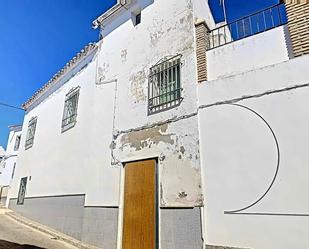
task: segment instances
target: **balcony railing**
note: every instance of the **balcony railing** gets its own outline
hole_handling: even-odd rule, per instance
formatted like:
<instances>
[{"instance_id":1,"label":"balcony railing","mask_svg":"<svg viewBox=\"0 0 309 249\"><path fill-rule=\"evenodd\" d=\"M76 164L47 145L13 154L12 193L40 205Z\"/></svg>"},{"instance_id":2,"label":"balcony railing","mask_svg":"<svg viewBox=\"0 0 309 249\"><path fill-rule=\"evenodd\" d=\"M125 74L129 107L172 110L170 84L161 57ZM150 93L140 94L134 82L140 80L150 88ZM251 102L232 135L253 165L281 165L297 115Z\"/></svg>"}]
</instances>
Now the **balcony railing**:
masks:
<instances>
[{"instance_id":1,"label":"balcony railing","mask_svg":"<svg viewBox=\"0 0 309 249\"><path fill-rule=\"evenodd\" d=\"M281 3L268 8L255 13L219 27L208 32L209 37L208 50L222 46L262 32L278 27L287 23L287 16L286 18L285 4Z\"/></svg>"}]
</instances>

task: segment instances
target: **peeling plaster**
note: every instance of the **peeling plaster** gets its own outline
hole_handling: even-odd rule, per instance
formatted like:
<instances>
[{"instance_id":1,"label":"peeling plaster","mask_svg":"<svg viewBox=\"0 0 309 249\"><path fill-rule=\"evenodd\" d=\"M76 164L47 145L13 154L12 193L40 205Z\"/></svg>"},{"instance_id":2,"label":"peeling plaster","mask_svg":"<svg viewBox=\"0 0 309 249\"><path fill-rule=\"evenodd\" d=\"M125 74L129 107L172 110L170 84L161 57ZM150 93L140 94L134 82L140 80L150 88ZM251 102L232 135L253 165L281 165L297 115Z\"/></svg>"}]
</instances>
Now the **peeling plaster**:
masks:
<instances>
[{"instance_id":1,"label":"peeling plaster","mask_svg":"<svg viewBox=\"0 0 309 249\"><path fill-rule=\"evenodd\" d=\"M121 56L122 60L123 63L127 61L127 53L128 53L127 49L123 49L121 52Z\"/></svg>"},{"instance_id":2,"label":"peeling plaster","mask_svg":"<svg viewBox=\"0 0 309 249\"><path fill-rule=\"evenodd\" d=\"M148 79L145 71L143 70L131 75L129 80L130 82L131 96L133 99L135 104L143 102L145 102L147 97L146 98L145 87L147 84L147 79Z\"/></svg>"},{"instance_id":3,"label":"peeling plaster","mask_svg":"<svg viewBox=\"0 0 309 249\"><path fill-rule=\"evenodd\" d=\"M106 74L108 73L110 65L107 63L103 63L102 66L98 67L97 76L98 77L97 82L100 83L106 79Z\"/></svg>"},{"instance_id":4,"label":"peeling plaster","mask_svg":"<svg viewBox=\"0 0 309 249\"><path fill-rule=\"evenodd\" d=\"M134 132L124 135L121 139L122 147L127 146L136 150L141 150L144 148L150 148L153 146L157 145L161 142L167 144L171 144L171 145L175 144L175 139L173 138L174 134L163 134L167 131L168 125L169 124L165 124L165 125L144 130L136 132Z\"/></svg>"}]
</instances>

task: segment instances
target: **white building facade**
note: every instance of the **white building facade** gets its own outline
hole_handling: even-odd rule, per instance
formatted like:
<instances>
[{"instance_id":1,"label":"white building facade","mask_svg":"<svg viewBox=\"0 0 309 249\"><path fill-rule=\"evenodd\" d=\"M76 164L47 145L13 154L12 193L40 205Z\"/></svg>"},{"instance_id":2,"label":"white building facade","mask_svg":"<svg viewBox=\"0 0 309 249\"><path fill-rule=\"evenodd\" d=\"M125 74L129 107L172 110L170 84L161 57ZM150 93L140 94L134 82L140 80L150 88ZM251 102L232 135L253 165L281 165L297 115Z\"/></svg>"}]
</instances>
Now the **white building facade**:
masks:
<instances>
[{"instance_id":1,"label":"white building facade","mask_svg":"<svg viewBox=\"0 0 309 249\"><path fill-rule=\"evenodd\" d=\"M286 22L276 19L272 28L256 31L251 29L251 34L236 38L233 26L227 26L228 32L217 29L206 0L140 0L132 1L120 0L116 5L94 21L94 27L101 29L102 40L87 46L24 105L26 111L17 168L10 194L10 209L87 243L103 248L130 248L195 249L225 246L243 248L304 248L306 244L306 200L298 198L297 191L306 186L305 151L307 140L305 133L306 121L306 87L308 56L293 58L293 48ZM272 237L261 240L266 226ZM288 193L293 202L285 203ZM298 169L289 167L289 163Z\"/></svg>"},{"instance_id":2,"label":"white building facade","mask_svg":"<svg viewBox=\"0 0 309 249\"><path fill-rule=\"evenodd\" d=\"M21 139L22 128L23 127L19 125L15 125L13 126L9 126L9 131L10 129L7 145L7 147L2 160L0 163L0 203L1 206L7 206L8 204L7 195L14 176L19 148Z\"/></svg>"}]
</instances>

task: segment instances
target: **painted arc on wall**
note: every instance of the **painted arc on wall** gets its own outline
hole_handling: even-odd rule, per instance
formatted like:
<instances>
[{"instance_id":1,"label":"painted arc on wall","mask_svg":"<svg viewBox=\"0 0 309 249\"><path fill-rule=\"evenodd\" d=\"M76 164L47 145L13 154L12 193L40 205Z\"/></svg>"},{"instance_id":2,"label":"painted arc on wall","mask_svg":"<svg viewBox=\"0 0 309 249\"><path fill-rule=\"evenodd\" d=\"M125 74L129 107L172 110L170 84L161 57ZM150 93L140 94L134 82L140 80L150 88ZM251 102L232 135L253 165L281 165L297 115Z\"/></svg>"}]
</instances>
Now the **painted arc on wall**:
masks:
<instances>
[{"instance_id":1,"label":"painted arc on wall","mask_svg":"<svg viewBox=\"0 0 309 249\"><path fill-rule=\"evenodd\" d=\"M213 189L212 193L217 193L217 196L208 195L208 201L215 200L218 210L225 211L236 212L259 206L260 202L263 198L267 198L267 193L273 184L278 172L279 160L279 153L277 141L272 130L263 117L253 110L244 106L236 105L223 105L211 107L207 109L205 115L205 121L202 122L206 124L204 128L207 137L205 158L207 162L211 162L206 168L206 184ZM214 171L210 167L215 167Z\"/></svg>"}]
</instances>

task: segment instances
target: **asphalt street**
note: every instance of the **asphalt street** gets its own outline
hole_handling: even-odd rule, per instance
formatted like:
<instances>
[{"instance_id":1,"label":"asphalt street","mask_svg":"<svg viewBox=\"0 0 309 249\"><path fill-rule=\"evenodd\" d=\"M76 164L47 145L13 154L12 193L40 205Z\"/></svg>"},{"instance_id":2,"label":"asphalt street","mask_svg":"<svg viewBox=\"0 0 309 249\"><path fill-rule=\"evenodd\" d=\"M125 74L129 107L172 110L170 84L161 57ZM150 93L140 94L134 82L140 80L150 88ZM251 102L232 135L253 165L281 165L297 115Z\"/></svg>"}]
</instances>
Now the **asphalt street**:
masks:
<instances>
[{"instance_id":1,"label":"asphalt street","mask_svg":"<svg viewBox=\"0 0 309 249\"><path fill-rule=\"evenodd\" d=\"M77 248L61 241L59 241L54 238L36 230L22 224L21 224L7 216L0 210L0 249L61 249L75 249Z\"/></svg>"}]
</instances>

